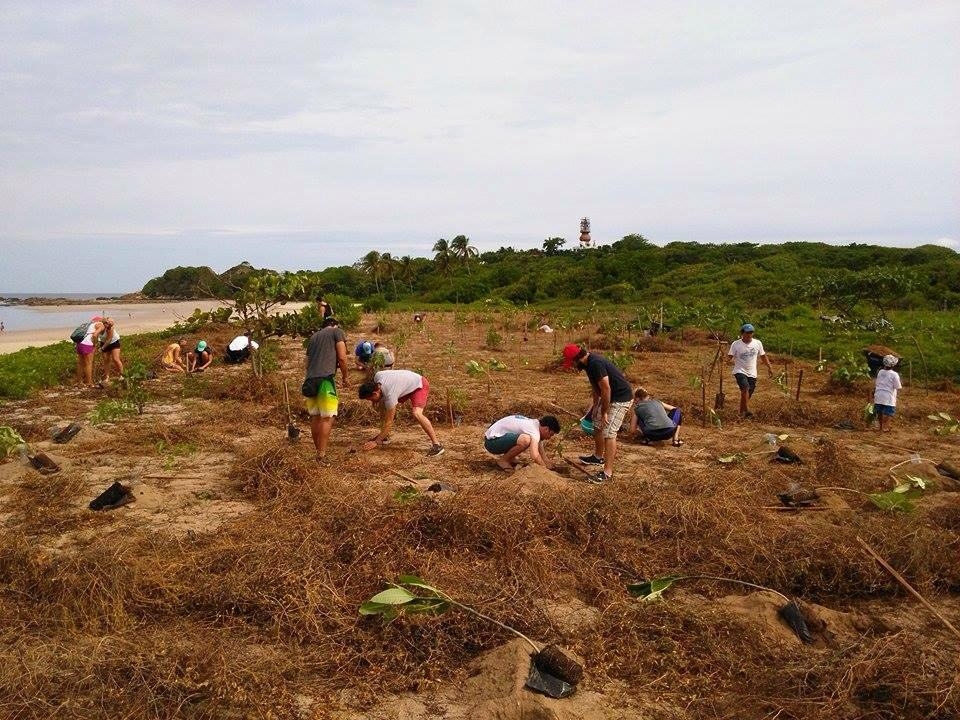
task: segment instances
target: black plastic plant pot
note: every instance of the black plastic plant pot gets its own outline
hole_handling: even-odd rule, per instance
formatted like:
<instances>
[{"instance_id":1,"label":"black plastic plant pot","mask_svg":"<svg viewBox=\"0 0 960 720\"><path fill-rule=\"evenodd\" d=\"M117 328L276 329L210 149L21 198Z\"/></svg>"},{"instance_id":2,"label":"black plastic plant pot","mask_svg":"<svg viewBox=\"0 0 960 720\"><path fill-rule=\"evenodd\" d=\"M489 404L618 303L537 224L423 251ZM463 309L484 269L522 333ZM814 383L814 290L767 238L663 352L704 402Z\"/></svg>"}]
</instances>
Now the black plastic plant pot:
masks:
<instances>
[{"instance_id":1,"label":"black plastic plant pot","mask_svg":"<svg viewBox=\"0 0 960 720\"><path fill-rule=\"evenodd\" d=\"M569 697L575 693L576 687L583 675L583 669L581 665L566 655L556 645L549 645L531 656L530 670L525 686L530 689L552 698L559 699Z\"/></svg>"},{"instance_id":2,"label":"black plastic plant pot","mask_svg":"<svg viewBox=\"0 0 960 720\"><path fill-rule=\"evenodd\" d=\"M812 644L814 640L799 608L795 601L791 601L779 609L778 614L804 643L808 644Z\"/></svg>"}]
</instances>

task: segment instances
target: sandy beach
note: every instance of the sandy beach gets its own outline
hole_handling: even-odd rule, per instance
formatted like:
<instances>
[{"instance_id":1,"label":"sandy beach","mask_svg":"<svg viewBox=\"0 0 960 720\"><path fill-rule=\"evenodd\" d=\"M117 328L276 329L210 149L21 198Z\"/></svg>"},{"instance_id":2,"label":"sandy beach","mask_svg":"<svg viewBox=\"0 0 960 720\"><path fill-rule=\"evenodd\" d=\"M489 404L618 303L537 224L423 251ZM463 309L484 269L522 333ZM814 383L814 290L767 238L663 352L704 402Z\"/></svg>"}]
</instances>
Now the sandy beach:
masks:
<instances>
[{"instance_id":1,"label":"sandy beach","mask_svg":"<svg viewBox=\"0 0 960 720\"><path fill-rule=\"evenodd\" d=\"M86 305L69 306L68 310L86 313L90 316L107 315L114 318L121 336L143 332L162 330L191 315L196 308L207 311L223 306L217 300L194 300L163 303L143 303L111 304L93 303ZM60 327L47 327L39 329L0 332L0 354L10 353L27 347L48 345L66 340L76 324L67 323ZM67 306L39 306L31 309L39 313L46 314L62 313ZM305 303L289 303L281 308L281 313L300 309Z\"/></svg>"}]
</instances>

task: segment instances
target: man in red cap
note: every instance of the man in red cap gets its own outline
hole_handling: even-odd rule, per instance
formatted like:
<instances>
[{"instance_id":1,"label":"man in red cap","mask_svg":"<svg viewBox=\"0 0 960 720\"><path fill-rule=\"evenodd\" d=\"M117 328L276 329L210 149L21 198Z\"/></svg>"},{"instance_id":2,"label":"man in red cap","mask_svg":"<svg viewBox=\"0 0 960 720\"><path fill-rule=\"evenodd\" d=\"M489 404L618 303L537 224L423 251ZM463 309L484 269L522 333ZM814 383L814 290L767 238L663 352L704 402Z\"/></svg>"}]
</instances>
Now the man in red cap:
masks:
<instances>
[{"instance_id":1,"label":"man in red cap","mask_svg":"<svg viewBox=\"0 0 960 720\"><path fill-rule=\"evenodd\" d=\"M616 448L617 434L632 403L633 395L632 387L618 367L608 359L574 344L569 344L563 348L563 367L585 370L593 391L593 403L590 413L593 418L595 450L592 455L580 456L581 463L588 465L603 465L603 470L591 478L593 483L601 483L612 479Z\"/></svg>"}]
</instances>

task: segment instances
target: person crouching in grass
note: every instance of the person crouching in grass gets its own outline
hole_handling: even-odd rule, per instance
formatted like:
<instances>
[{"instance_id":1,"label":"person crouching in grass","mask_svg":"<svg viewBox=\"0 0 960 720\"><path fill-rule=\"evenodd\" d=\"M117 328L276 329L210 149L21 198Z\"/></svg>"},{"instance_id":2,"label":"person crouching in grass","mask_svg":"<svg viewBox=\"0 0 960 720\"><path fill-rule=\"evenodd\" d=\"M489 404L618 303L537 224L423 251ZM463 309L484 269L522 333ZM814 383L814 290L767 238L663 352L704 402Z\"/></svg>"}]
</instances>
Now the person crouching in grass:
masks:
<instances>
[{"instance_id":1,"label":"person crouching in grass","mask_svg":"<svg viewBox=\"0 0 960 720\"><path fill-rule=\"evenodd\" d=\"M638 437L644 444L671 439L673 446L680 447L683 443L679 438L682 418L680 409L676 407L655 399L641 386L635 391L633 409L631 416L630 432Z\"/></svg>"},{"instance_id":2,"label":"person crouching in grass","mask_svg":"<svg viewBox=\"0 0 960 720\"><path fill-rule=\"evenodd\" d=\"M511 473L514 468L514 461L523 451L528 451L532 461L552 470L553 465L544 455L543 443L560 432L560 424L554 416L544 416L538 420L519 415L512 415L500 419L488 428L484 435L484 447L489 453L502 456L496 461L499 468Z\"/></svg>"}]
</instances>

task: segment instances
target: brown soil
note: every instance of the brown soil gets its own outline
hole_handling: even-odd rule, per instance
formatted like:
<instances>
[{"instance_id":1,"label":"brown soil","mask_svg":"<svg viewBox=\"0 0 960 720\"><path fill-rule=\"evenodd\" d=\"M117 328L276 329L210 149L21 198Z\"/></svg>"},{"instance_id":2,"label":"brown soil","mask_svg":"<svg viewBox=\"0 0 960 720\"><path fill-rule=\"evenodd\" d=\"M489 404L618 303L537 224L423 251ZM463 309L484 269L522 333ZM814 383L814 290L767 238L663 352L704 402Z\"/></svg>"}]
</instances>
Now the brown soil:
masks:
<instances>
[{"instance_id":1,"label":"brown soil","mask_svg":"<svg viewBox=\"0 0 960 720\"><path fill-rule=\"evenodd\" d=\"M375 432L377 415L352 387L344 390L328 468L316 466L299 392L303 350L298 340L282 339L281 369L261 380L247 367L216 366L201 376L162 375L148 384L146 413L93 428L86 418L100 400L122 392L63 388L0 407L2 418L63 468L45 477L13 458L0 466L0 707L11 718L450 718L960 718L960 641L863 551L856 539L866 540L956 626L960 626L960 496L957 484L939 476L933 463L958 458L955 437L934 435L928 413L956 408L956 393L906 387L890 435L864 428L859 417L869 385L844 396L828 392L825 375L791 358L788 396L762 377L750 421L739 421L729 382L721 428L704 421L700 390L689 381L713 360L716 344L705 331L677 341L649 337L631 354L630 379L685 411L684 446L640 445L622 434L613 482L596 487L561 459L593 451L575 418L590 401L586 378L556 370L555 349L584 332L521 335L522 319L504 319L500 351L484 349L489 312L457 326L451 314L431 313L420 328L405 314L388 316L388 346L403 333L397 367L422 368L433 386L428 412L447 450L443 457L426 458L427 438L403 408L389 446L365 454L355 449ZM584 665L586 674L574 697L554 701L524 689L530 646L467 612L401 617L388 624L358 615L358 607L392 580L410 572L542 643L555 642ZM513 412L557 415L565 431L547 444L554 471L529 463L507 474L481 448L486 424ZM805 646L777 614L783 599L774 593L703 581L678 582L657 602L640 602L625 590L630 582L673 574L718 575L766 586L798 601L816 642ZM911 514L881 512L862 495L892 488L891 474L934 480ZM823 488L817 510L768 510L790 483ZM86 504L117 479L132 487L137 501L114 511L91 512ZM802 464L773 464L763 438L782 433ZM486 380L465 374L465 362L495 356L510 368ZM282 380L288 380L301 441L288 442ZM69 444L52 444L51 430L76 419L84 428ZM220 348L234 329L211 328L207 340ZM611 347L631 347L637 338L604 337ZM745 452L742 462L721 465L718 456ZM800 401L792 397L799 369L805 371ZM708 404L718 389L719 370L706 387ZM433 482L451 485L454 492L429 493ZM891 469L917 452L922 460ZM448 392L456 423L445 412ZM833 427L846 418L856 430Z\"/></svg>"}]
</instances>

